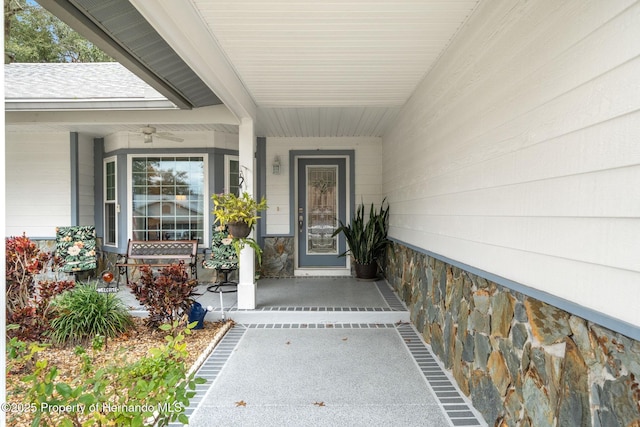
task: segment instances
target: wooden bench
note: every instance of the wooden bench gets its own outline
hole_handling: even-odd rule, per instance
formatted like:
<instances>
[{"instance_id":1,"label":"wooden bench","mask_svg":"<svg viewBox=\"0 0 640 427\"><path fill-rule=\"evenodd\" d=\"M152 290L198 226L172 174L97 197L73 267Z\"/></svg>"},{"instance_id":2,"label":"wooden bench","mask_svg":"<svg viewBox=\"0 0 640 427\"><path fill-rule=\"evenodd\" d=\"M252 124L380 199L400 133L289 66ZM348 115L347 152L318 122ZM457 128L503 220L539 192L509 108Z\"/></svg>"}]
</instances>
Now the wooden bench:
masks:
<instances>
[{"instance_id":1,"label":"wooden bench","mask_svg":"<svg viewBox=\"0 0 640 427\"><path fill-rule=\"evenodd\" d=\"M154 268L166 267L172 264L167 260L184 261L190 268L191 277L197 279L197 268L196 259L198 247L198 240L181 240L147 241L129 240L128 242L127 254L121 256L121 262L116 263L120 276L125 275L127 285L129 282L129 276L128 271L129 267L139 267L145 265ZM120 280L118 277L118 284Z\"/></svg>"}]
</instances>

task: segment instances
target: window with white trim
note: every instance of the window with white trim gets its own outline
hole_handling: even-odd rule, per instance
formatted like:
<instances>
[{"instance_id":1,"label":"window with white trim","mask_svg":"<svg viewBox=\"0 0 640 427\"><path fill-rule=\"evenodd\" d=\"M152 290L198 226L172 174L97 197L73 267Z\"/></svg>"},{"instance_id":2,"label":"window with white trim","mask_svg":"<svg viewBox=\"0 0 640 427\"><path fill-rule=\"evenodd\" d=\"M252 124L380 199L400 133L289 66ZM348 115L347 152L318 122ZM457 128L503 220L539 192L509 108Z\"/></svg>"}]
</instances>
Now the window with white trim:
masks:
<instances>
[{"instance_id":1,"label":"window with white trim","mask_svg":"<svg viewBox=\"0 0 640 427\"><path fill-rule=\"evenodd\" d=\"M232 193L240 196L241 186L240 177L239 158L238 156L225 155L225 184L224 188L226 193Z\"/></svg>"},{"instance_id":2,"label":"window with white trim","mask_svg":"<svg viewBox=\"0 0 640 427\"><path fill-rule=\"evenodd\" d=\"M206 186L205 181L205 158L201 156L140 156L136 155L131 157L131 219L132 235L135 240L198 240L201 244L205 242L204 237L206 208L205 199Z\"/></svg>"},{"instance_id":3,"label":"window with white trim","mask_svg":"<svg viewBox=\"0 0 640 427\"><path fill-rule=\"evenodd\" d=\"M104 199L104 244L108 246L117 246L117 171L116 158L114 157L104 159L104 170L104 187L103 191Z\"/></svg>"}]
</instances>

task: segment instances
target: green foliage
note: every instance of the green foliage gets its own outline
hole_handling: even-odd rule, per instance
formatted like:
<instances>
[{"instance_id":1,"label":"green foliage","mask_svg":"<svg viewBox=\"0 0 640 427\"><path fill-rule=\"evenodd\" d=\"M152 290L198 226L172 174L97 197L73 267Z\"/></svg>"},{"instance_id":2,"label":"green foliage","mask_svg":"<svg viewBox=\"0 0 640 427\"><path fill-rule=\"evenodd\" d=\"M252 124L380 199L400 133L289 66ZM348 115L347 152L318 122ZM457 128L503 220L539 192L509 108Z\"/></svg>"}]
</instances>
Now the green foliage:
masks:
<instances>
[{"instance_id":1,"label":"green foliage","mask_svg":"<svg viewBox=\"0 0 640 427\"><path fill-rule=\"evenodd\" d=\"M233 238L232 243L236 252L238 259L238 264L240 259L240 253L245 246L249 246L253 249L255 253L259 264L261 264L262 249L254 239L249 237L243 238Z\"/></svg>"},{"instance_id":2,"label":"green foliage","mask_svg":"<svg viewBox=\"0 0 640 427\"><path fill-rule=\"evenodd\" d=\"M389 206L385 206L386 198L382 203L378 211L376 212L372 203L371 205L368 220L365 219L365 209L363 204L359 205L350 223L346 225L340 220L339 226L332 235L335 236L342 232L344 234L348 244L348 249L339 256L345 256L350 252L356 262L363 265L374 263L378 257L391 241L387 238L388 230Z\"/></svg>"},{"instance_id":3,"label":"green foliage","mask_svg":"<svg viewBox=\"0 0 640 427\"><path fill-rule=\"evenodd\" d=\"M5 0L5 52L9 52L14 55L14 62L109 62L114 60L110 57L39 5L25 0Z\"/></svg>"},{"instance_id":4,"label":"green foliage","mask_svg":"<svg viewBox=\"0 0 640 427\"><path fill-rule=\"evenodd\" d=\"M26 370L31 370L37 358L37 354L48 346L45 344L31 343L27 343L13 336L6 344L6 365L7 373L17 373ZM18 327L17 325L7 325L7 330L14 329Z\"/></svg>"},{"instance_id":5,"label":"green foliage","mask_svg":"<svg viewBox=\"0 0 640 427\"><path fill-rule=\"evenodd\" d=\"M232 193L214 194L212 198L214 205L213 213L216 217L216 221L222 226L236 222L245 222L249 227L253 227L259 218L258 213L268 208L267 203L264 197L258 202L250 196L246 191L240 197Z\"/></svg>"},{"instance_id":6,"label":"green foliage","mask_svg":"<svg viewBox=\"0 0 640 427\"><path fill-rule=\"evenodd\" d=\"M81 343L86 343L98 336L112 338L117 336L133 326L133 320L125 307L115 294L98 292L95 286L90 284L80 284L73 289L62 294L53 301L55 316L51 322L52 329L50 335L54 344Z\"/></svg>"},{"instance_id":7,"label":"green foliage","mask_svg":"<svg viewBox=\"0 0 640 427\"><path fill-rule=\"evenodd\" d=\"M213 212L216 218L216 222L220 224L221 227L238 222L244 222L251 228L255 225L260 217L258 213L268 208L267 203L264 197L258 202L250 196L246 191L240 197L232 193L214 194L212 197L214 204ZM246 246L253 248L260 264L261 260L262 250L255 240L250 237L239 237L229 236L232 240L232 244L236 252L238 260L240 259L240 252Z\"/></svg>"},{"instance_id":8,"label":"green foliage","mask_svg":"<svg viewBox=\"0 0 640 427\"><path fill-rule=\"evenodd\" d=\"M68 426L123 425L130 426L163 425L176 421L187 424L188 420L184 412L195 392L196 385L206 383L204 379L190 375L185 361L187 354L185 336L190 334L195 322L182 329L177 321L169 325L163 325L162 330L170 330L174 333L166 337L167 342L164 346L151 349L147 356L133 363L118 364L114 362L102 369L91 369L92 358L79 346L76 353L85 368L74 378L66 382L60 379L58 368L50 366L47 360L38 360L32 374L22 377L28 388L26 405L34 411L33 426ZM53 411L54 406L69 408L64 411Z\"/></svg>"},{"instance_id":9,"label":"green foliage","mask_svg":"<svg viewBox=\"0 0 640 427\"><path fill-rule=\"evenodd\" d=\"M139 280L128 284L137 300L146 307L149 313L147 320L147 326L154 328L166 322L172 323L184 317L188 312L193 302L194 289L197 285L197 281L189 278L183 261L164 268L154 276L153 271L149 266L141 266Z\"/></svg>"}]
</instances>

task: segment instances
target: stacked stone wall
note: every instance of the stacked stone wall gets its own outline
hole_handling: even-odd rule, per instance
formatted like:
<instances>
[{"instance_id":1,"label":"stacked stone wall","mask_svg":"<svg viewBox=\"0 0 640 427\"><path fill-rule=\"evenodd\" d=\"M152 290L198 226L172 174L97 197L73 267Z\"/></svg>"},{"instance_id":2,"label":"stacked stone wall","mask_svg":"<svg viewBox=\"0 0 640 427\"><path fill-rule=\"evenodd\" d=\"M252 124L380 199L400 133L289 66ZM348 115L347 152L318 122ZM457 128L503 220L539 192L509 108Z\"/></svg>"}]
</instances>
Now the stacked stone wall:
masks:
<instances>
[{"instance_id":1,"label":"stacked stone wall","mask_svg":"<svg viewBox=\"0 0 640 427\"><path fill-rule=\"evenodd\" d=\"M291 237L268 237L264 239L264 244L262 258L262 264L260 268L261 276L275 278L294 277L294 239Z\"/></svg>"},{"instance_id":2,"label":"stacked stone wall","mask_svg":"<svg viewBox=\"0 0 640 427\"><path fill-rule=\"evenodd\" d=\"M490 426L531 426L640 427L640 342L636 341L555 307L502 286L437 259L395 243L388 251L385 272L387 279L409 307L412 322L482 415Z\"/></svg>"}]
</instances>

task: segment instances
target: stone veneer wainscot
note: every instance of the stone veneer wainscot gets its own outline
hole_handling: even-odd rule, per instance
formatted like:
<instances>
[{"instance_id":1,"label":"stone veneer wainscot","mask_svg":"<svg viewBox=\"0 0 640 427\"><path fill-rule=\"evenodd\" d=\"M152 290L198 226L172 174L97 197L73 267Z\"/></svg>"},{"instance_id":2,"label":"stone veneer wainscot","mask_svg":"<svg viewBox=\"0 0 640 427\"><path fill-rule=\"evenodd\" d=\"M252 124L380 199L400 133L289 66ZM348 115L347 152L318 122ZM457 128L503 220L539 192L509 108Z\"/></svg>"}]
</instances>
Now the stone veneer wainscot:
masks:
<instances>
[{"instance_id":1,"label":"stone veneer wainscot","mask_svg":"<svg viewBox=\"0 0 640 427\"><path fill-rule=\"evenodd\" d=\"M294 276L294 241L292 237L268 237L264 239L264 244L262 258L262 264L260 270L262 277L281 278Z\"/></svg>"},{"instance_id":2,"label":"stone veneer wainscot","mask_svg":"<svg viewBox=\"0 0 640 427\"><path fill-rule=\"evenodd\" d=\"M590 426L597 427L620 426L640 426L640 342L631 339L562 310L502 286L425 254L396 243L389 249L385 271L387 279L409 307L413 324L453 376L461 389L472 401L490 426Z\"/></svg>"}]
</instances>

